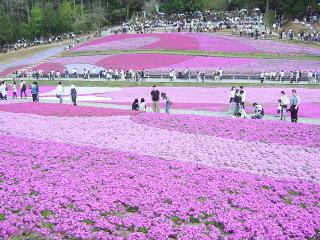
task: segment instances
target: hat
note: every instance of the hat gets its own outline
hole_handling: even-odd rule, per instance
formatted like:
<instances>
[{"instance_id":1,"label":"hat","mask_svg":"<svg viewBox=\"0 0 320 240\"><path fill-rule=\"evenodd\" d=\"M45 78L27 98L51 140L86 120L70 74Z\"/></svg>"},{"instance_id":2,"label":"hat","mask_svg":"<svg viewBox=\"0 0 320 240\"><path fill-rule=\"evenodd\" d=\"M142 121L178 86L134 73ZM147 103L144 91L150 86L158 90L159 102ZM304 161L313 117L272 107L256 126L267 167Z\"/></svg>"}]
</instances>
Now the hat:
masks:
<instances>
[{"instance_id":1,"label":"hat","mask_svg":"<svg viewBox=\"0 0 320 240\"><path fill-rule=\"evenodd\" d=\"M71 89L75 89L75 86L73 85L70 86Z\"/></svg>"}]
</instances>

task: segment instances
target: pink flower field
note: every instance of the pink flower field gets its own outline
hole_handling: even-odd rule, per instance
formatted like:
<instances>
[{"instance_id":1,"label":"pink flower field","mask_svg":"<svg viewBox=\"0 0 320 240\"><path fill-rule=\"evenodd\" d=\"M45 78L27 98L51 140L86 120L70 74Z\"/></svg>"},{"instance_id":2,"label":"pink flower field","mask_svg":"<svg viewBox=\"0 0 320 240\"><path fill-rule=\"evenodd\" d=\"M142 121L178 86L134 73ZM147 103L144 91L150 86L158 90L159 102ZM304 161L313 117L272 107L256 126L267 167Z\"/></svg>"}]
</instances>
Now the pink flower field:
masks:
<instances>
[{"instance_id":1,"label":"pink flower field","mask_svg":"<svg viewBox=\"0 0 320 240\"><path fill-rule=\"evenodd\" d=\"M188 239L318 239L320 228L320 144L320 129L318 125L294 124L289 123L193 116L154 114L89 107L76 107L60 104L23 103L0 105L1 130L0 187L0 238L9 239Z\"/></svg>"},{"instance_id":2,"label":"pink flower field","mask_svg":"<svg viewBox=\"0 0 320 240\"><path fill-rule=\"evenodd\" d=\"M133 50L137 49L184 50L195 50L215 52L240 52L251 53L260 52L282 54L303 54L320 55L320 49L311 47L283 43L275 41L263 40L256 40L211 34L187 33L153 33L151 34L124 34L108 36L83 44L75 48L73 51L90 51L113 50Z\"/></svg>"},{"instance_id":3,"label":"pink flower field","mask_svg":"<svg viewBox=\"0 0 320 240\"><path fill-rule=\"evenodd\" d=\"M97 69L106 69L110 68L115 69L119 69L147 70L151 73L166 74L173 68L177 71L181 71L188 67L191 71L205 71L209 74L214 70L221 68L229 74L259 74L264 71L270 71L270 70L279 72L283 70L288 74L289 71L296 71L298 70L303 72L310 71L315 71L319 69L319 61L311 61L276 59L235 58L219 57L192 56L182 55L151 54L123 54L119 55L112 55L104 56L100 55L94 56L86 56L64 57L53 59L43 64L39 65L33 69L41 69L46 72L53 70L63 72L63 68L67 68L70 73L75 66L82 73L84 68L91 70L94 66Z\"/></svg>"}]
</instances>

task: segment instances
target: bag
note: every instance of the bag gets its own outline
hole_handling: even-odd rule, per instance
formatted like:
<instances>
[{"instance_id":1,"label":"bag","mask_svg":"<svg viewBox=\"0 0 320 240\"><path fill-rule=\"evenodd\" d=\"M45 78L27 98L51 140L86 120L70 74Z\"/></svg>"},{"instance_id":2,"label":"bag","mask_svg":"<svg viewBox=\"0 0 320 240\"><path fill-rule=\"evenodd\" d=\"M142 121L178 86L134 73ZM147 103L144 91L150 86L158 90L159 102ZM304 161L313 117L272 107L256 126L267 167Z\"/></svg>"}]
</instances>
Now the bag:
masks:
<instances>
[{"instance_id":1,"label":"bag","mask_svg":"<svg viewBox=\"0 0 320 240\"><path fill-rule=\"evenodd\" d=\"M60 98L60 95L58 94L56 94L56 98Z\"/></svg>"}]
</instances>

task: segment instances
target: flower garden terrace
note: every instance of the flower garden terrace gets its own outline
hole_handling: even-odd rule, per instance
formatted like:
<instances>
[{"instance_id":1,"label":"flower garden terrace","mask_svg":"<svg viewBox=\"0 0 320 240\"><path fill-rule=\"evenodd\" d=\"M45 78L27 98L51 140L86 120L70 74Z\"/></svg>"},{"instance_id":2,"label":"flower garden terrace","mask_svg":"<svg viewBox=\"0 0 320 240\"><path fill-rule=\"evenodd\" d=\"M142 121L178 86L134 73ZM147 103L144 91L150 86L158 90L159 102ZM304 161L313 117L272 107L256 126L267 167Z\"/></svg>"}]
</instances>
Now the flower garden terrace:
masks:
<instances>
[{"instance_id":1,"label":"flower garden terrace","mask_svg":"<svg viewBox=\"0 0 320 240\"><path fill-rule=\"evenodd\" d=\"M296 124L281 122L188 115L173 115L145 113L124 110L41 103L9 103L0 105L1 127L0 194L0 236L5 239L27 239L31 238L46 239L257 239L318 239L320 224L319 214L320 210L320 140L320 125Z\"/></svg>"},{"instance_id":2,"label":"flower garden terrace","mask_svg":"<svg viewBox=\"0 0 320 240\"><path fill-rule=\"evenodd\" d=\"M300 71L304 73L311 71L319 71L320 53L320 47L316 44L296 44L280 42L273 40L257 40L214 34L186 33L153 33L151 34L127 34L108 36L87 43L81 44L70 51L57 58L52 59L33 68L33 70L39 69L47 73L53 70L62 73L66 68L70 74L76 68L80 74L85 68L91 72L94 67L97 72L106 70L110 68L114 70L129 70L131 69L136 71L144 69L151 74L168 74L169 70L183 71L186 67L194 74L198 71L204 71L210 76L214 70L222 68L226 75L258 75L262 72L274 71L279 73L283 69L288 76L290 71Z\"/></svg>"}]
</instances>

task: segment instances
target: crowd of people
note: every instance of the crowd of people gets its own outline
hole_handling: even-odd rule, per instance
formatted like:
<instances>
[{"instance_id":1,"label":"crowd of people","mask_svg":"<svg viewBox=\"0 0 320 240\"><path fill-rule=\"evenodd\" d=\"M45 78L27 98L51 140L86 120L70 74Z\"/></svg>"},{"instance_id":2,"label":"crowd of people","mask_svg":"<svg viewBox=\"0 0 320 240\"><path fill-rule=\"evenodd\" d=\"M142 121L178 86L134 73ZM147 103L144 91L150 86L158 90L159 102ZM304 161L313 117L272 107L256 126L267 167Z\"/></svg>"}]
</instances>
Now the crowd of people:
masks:
<instances>
[{"instance_id":1,"label":"crowd of people","mask_svg":"<svg viewBox=\"0 0 320 240\"><path fill-rule=\"evenodd\" d=\"M285 92L286 91L281 91L279 99L277 103L276 116L280 118L281 121L287 121L287 113L290 112L291 114L291 122L297 123L298 119L298 112L301 101L300 97L295 89L292 90L292 95L289 100ZM233 117L247 118L248 116L246 109L246 99L247 95L246 91L242 85L240 88L232 87L229 93L229 113L233 115ZM265 116L265 112L262 104L256 103L256 101L253 105L253 113L251 118L256 119L261 119Z\"/></svg>"},{"instance_id":2,"label":"crowd of people","mask_svg":"<svg viewBox=\"0 0 320 240\"><path fill-rule=\"evenodd\" d=\"M79 41L74 33L65 33L65 34L54 36L36 38L31 41L29 41L23 38L19 39L15 42L10 44L1 45L0 48L0 53L7 53L13 50L16 51L23 49L27 49L34 46L43 45L62 42L65 40Z\"/></svg>"},{"instance_id":3,"label":"crowd of people","mask_svg":"<svg viewBox=\"0 0 320 240\"><path fill-rule=\"evenodd\" d=\"M152 19L144 17L142 19L137 18L133 21L123 23L121 26L117 27L112 30L113 34L138 33L152 33L157 28L162 29L166 32L215 32L226 29L234 29L234 33L238 32L238 34L242 33L249 36L251 31L259 30L261 33L266 29L263 20L263 15L258 8L256 9L249 14L247 10L243 9L239 11L225 12L226 11L220 12L214 10L201 12L200 11L168 14L163 13L159 13Z\"/></svg>"},{"instance_id":4,"label":"crowd of people","mask_svg":"<svg viewBox=\"0 0 320 240\"><path fill-rule=\"evenodd\" d=\"M197 82L204 82L207 78L216 81L222 80L224 76L228 77L232 76L236 77L236 75L225 73L221 67L210 72L202 70L203 71L192 71L187 67L183 70L177 70L173 69L169 70L168 74L154 74L144 69L140 70L132 70L114 69L110 68L97 71L95 67L88 69L85 68L81 70L74 67L70 72L65 68L62 72L53 70L46 72L40 69L28 70L24 72L19 71L13 72L13 79L32 78L36 80L48 79L49 80L74 78L93 79L97 78L100 79L105 79L108 81L114 80L125 81L145 81L149 78L156 78L160 76L169 78L173 82L177 79L184 79L188 80L195 78ZM260 73L260 75L251 75L251 77L259 79L262 84L266 81L277 81L282 82L298 83L302 81L306 81L310 84L320 84L320 70L316 71L302 72L297 70L288 72L280 71L265 71Z\"/></svg>"}]
</instances>

